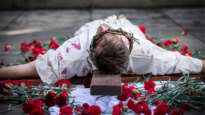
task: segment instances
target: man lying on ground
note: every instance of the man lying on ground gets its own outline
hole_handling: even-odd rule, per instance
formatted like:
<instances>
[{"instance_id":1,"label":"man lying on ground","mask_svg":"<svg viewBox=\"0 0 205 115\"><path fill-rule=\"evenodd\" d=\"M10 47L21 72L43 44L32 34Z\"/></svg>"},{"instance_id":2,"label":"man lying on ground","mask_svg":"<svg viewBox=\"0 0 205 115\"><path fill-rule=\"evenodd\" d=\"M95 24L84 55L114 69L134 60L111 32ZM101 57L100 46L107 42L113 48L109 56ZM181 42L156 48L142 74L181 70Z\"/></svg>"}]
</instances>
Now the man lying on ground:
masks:
<instances>
[{"instance_id":1,"label":"man lying on ground","mask_svg":"<svg viewBox=\"0 0 205 115\"><path fill-rule=\"evenodd\" d=\"M52 84L61 79L69 79L75 75L80 76L86 76L90 72L97 70L101 72L101 73L110 74L133 73L142 74L152 73L154 75L158 75L178 73L196 73L205 72L205 61L187 56L183 56L177 52L168 51L159 47L146 39L144 34L140 30L137 25L133 25L130 21L123 16L118 17L116 16L111 16L103 20L97 20L87 23L74 33L74 37L66 41L56 50L49 50L45 55L41 55L34 61L27 64L15 66L8 67L0 69L0 78L5 79L14 79L28 77L40 77L42 81L47 83Z\"/></svg>"}]
</instances>

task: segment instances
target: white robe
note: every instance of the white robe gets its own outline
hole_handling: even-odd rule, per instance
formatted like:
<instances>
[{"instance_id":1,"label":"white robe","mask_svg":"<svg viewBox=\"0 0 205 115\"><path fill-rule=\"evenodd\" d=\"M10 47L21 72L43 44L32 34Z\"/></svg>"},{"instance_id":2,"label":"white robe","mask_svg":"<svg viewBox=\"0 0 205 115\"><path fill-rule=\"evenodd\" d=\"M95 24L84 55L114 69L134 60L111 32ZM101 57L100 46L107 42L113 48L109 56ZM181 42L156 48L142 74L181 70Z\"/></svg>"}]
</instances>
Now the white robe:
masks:
<instances>
[{"instance_id":1,"label":"white robe","mask_svg":"<svg viewBox=\"0 0 205 115\"><path fill-rule=\"evenodd\" d=\"M168 51L159 47L146 39L144 34L142 33L137 25L133 25L127 18L117 19L117 16L114 15L109 17L104 20L97 20L87 23L74 33L74 37L64 42L64 44L60 46L57 50L50 50L44 55L40 55L35 61L35 66L40 77L42 81L47 83L52 84L61 79L69 79L75 75L80 76L85 76L89 72L96 69L89 57L89 48L94 35L96 34L98 27L102 24L106 24L110 27L114 29L122 28L125 31L133 34L134 37L139 39L140 44L136 43L133 44L133 48L131 53L129 62L128 71L132 71L133 73L142 74L151 73L155 75L159 75L177 73L197 73L201 72L203 64L202 65L202 60L182 55L177 52Z\"/></svg>"}]
</instances>

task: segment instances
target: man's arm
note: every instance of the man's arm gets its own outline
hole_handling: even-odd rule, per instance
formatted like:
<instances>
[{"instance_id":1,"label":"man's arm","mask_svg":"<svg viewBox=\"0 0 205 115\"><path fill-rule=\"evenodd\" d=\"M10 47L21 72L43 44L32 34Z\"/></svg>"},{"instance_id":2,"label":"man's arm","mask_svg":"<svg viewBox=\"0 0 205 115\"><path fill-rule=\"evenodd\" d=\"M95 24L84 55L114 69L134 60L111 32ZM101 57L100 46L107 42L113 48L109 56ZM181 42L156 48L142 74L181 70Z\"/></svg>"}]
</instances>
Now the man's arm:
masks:
<instances>
[{"instance_id":1,"label":"man's arm","mask_svg":"<svg viewBox=\"0 0 205 115\"><path fill-rule=\"evenodd\" d=\"M30 62L30 63L19 65L14 66L6 67L0 69L0 79L16 79L31 78L37 78L39 77L35 67L34 62Z\"/></svg>"}]
</instances>

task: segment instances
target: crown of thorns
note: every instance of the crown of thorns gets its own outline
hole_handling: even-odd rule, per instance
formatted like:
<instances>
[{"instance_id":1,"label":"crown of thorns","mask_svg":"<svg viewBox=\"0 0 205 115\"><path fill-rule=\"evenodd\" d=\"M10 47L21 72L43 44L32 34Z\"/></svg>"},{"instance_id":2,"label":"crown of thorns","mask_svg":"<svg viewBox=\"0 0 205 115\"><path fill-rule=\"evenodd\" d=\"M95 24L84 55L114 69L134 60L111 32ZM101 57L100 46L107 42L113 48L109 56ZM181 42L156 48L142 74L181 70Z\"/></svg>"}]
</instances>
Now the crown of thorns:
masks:
<instances>
[{"instance_id":1,"label":"crown of thorns","mask_svg":"<svg viewBox=\"0 0 205 115\"><path fill-rule=\"evenodd\" d=\"M136 38L134 38L132 33L129 33L122 30L121 28L117 29L110 29L109 27L109 29L98 34L94 36L90 46L90 52L92 56L92 53L96 47L97 45L102 39L99 39L103 37L102 36L108 33L112 34L123 35L124 36L129 40L130 44L129 50L130 52L131 53L133 46L134 41L138 43L139 45L139 40Z\"/></svg>"}]
</instances>

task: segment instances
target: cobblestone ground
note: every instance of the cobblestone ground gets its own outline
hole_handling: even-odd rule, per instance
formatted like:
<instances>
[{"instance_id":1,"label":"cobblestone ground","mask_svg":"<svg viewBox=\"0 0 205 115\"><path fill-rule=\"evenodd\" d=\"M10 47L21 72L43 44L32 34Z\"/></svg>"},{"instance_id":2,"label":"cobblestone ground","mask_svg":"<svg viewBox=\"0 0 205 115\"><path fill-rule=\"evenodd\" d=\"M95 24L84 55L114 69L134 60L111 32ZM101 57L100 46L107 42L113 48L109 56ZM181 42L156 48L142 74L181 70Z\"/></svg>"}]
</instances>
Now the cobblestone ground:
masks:
<instances>
[{"instance_id":1,"label":"cobblestone ground","mask_svg":"<svg viewBox=\"0 0 205 115\"><path fill-rule=\"evenodd\" d=\"M8 53L3 51L3 47L5 42L18 48L19 48L21 42L26 41L28 42L34 40L48 41L51 37L56 36L60 36L64 35L68 36L72 36L73 32L79 28L83 24L90 21L97 19L106 18L106 17L114 14L118 15L123 14L129 19L130 19L133 24L142 25L146 26L148 34L152 36L159 37L163 39L170 39L174 37L179 37L180 41L189 46L193 50L200 49L205 56L205 8L173 8L171 9L146 9L148 10L140 9L104 9L82 10L46 10L24 11L0 11L0 57L4 62L9 63L13 62L14 63L21 57L17 55L16 51L12 51ZM0 106L0 114L9 115L17 114L19 115L23 114L21 109L17 108L17 110L9 113L5 112L8 104L4 105L1 101ZM188 35L183 37L180 33L182 29L188 29Z\"/></svg>"}]
</instances>

